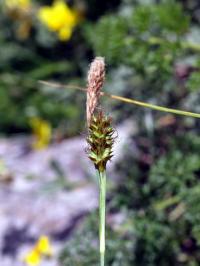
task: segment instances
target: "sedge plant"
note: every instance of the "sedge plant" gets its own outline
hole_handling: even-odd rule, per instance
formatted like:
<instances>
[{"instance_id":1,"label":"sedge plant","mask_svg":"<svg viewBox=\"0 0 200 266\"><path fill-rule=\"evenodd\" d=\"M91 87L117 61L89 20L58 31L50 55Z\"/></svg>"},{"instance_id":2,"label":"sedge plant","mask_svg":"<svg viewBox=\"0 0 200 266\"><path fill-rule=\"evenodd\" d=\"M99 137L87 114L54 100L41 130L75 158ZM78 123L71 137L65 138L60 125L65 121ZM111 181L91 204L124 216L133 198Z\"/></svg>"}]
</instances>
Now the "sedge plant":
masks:
<instances>
[{"instance_id":1,"label":"sedge plant","mask_svg":"<svg viewBox=\"0 0 200 266\"><path fill-rule=\"evenodd\" d=\"M100 95L100 91L103 85L105 77L105 68L104 59L98 56L92 63L89 70L88 75L87 98L87 102L86 106L88 134L87 140L88 146L88 156L93 163L98 173L99 185L99 241L100 261L100 265L103 266L105 265L105 227L106 205L106 165L108 161L112 158L112 149L114 142L114 130L111 124L112 119L104 114L103 110L97 110L97 107Z\"/></svg>"}]
</instances>

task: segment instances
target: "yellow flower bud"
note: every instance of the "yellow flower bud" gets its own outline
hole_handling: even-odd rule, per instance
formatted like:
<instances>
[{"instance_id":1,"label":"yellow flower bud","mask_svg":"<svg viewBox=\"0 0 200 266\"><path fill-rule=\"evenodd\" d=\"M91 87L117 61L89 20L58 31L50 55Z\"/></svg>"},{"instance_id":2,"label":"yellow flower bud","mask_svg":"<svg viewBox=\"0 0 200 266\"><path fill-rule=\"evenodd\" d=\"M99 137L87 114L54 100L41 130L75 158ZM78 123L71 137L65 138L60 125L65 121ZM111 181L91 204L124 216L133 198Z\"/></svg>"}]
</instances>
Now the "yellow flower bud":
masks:
<instances>
[{"instance_id":1,"label":"yellow flower bud","mask_svg":"<svg viewBox=\"0 0 200 266\"><path fill-rule=\"evenodd\" d=\"M38 266L40 264L41 260L41 256L39 252L35 249L32 250L25 256L24 261L28 266Z\"/></svg>"},{"instance_id":2,"label":"yellow flower bud","mask_svg":"<svg viewBox=\"0 0 200 266\"><path fill-rule=\"evenodd\" d=\"M39 253L47 256L52 256L53 253L51 245L48 237L46 236L41 236L38 241L35 248L37 249Z\"/></svg>"}]
</instances>

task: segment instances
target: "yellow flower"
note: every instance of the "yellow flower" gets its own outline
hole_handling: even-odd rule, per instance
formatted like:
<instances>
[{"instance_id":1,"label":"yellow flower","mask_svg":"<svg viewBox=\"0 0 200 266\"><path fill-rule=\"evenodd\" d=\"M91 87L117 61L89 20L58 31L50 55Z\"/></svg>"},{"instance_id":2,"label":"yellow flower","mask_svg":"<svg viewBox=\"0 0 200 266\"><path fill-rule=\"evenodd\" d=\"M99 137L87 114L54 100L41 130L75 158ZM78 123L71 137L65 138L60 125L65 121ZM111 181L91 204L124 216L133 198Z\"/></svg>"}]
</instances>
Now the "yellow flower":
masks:
<instances>
[{"instance_id":1,"label":"yellow flower","mask_svg":"<svg viewBox=\"0 0 200 266\"><path fill-rule=\"evenodd\" d=\"M25 9L29 8L31 3L30 0L5 0L5 4L7 8L14 9Z\"/></svg>"},{"instance_id":2,"label":"yellow flower","mask_svg":"<svg viewBox=\"0 0 200 266\"><path fill-rule=\"evenodd\" d=\"M49 238L46 236L41 236L36 244L35 248L37 249L39 253L47 256L52 256L53 253L52 248L50 244Z\"/></svg>"},{"instance_id":3,"label":"yellow flower","mask_svg":"<svg viewBox=\"0 0 200 266\"><path fill-rule=\"evenodd\" d=\"M32 24L31 26L31 21L27 18L28 19L21 20L16 30L16 34L19 39L24 40L28 38L30 33L31 28Z\"/></svg>"},{"instance_id":4,"label":"yellow flower","mask_svg":"<svg viewBox=\"0 0 200 266\"><path fill-rule=\"evenodd\" d=\"M63 41L67 40L71 38L72 32L71 28L68 27L64 27L60 29L58 33L58 35L60 40Z\"/></svg>"},{"instance_id":5,"label":"yellow flower","mask_svg":"<svg viewBox=\"0 0 200 266\"><path fill-rule=\"evenodd\" d=\"M32 17L31 8L32 10L31 0L5 0L4 3L6 9L5 9L8 15L12 20L17 21L16 28L16 34L18 38L23 40L27 38L28 38L29 35L31 30L32 24Z\"/></svg>"},{"instance_id":6,"label":"yellow flower","mask_svg":"<svg viewBox=\"0 0 200 266\"><path fill-rule=\"evenodd\" d=\"M38 17L41 22L49 28L49 30L57 33L60 40L66 40L70 39L71 36L74 28L77 24L78 22L78 13L72 9L62 0L56 0L51 7L49 6L45 6L40 8L38 12Z\"/></svg>"},{"instance_id":7,"label":"yellow flower","mask_svg":"<svg viewBox=\"0 0 200 266\"><path fill-rule=\"evenodd\" d=\"M52 133L52 129L50 123L42 119L37 117L34 117L30 119L30 126L32 127L33 133L35 137L35 140L33 144L33 148L37 149L41 149L47 147L50 142Z\"/></svg>"},{"instance_id":8,"label":"yellow flower","mask_svg":"<svg viewBox=\"0 0 200 266\"><path fill-rule=\"evenodd\" d=\"M36 266L40 264L41 260L41 254L36 250L34 249L32 250L25 256L24 261L28 266Z\"/></svg>"},{"instance_id":9,"label":"yellow flower","mask_svg":"<svg viewBox=\"0 0 200 266\"><path fill-rule=\"evenodd\" d=\"M25 256L23 261L29 266L37 266L40 264L43 257L44 256L52 256L53 252L52 253L52 248L48 237L43 235L43 236L40 237L35 245L31 251Z\"/></svg>"}]
</instances>

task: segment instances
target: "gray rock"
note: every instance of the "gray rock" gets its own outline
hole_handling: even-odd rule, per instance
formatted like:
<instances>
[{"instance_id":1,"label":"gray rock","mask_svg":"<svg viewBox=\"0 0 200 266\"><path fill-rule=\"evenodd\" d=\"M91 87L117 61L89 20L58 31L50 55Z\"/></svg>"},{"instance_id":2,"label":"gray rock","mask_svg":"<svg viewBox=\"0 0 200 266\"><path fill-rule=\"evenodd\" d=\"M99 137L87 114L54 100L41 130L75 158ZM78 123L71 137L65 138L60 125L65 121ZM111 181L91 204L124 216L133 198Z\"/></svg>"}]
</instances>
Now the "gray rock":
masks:
<instances>
[{"instance_id":1,"label":"gray rock","mask_svg":"<svg viewBox=\"0 0 200 266\"><path fill-rule=\"evenodd\" d=\"M26 253L34 244L41 234L51 237L53 246L55 249L55 255L51 260L43 261L42 266L58 266L57 258L62 242L66 240L73 231L82 221L86 214L97 208L98 202L98 188L96 183L90 180L97 181L93 165L88 159L85 153L86 144L84 138L78 137L69 140L65 140L60 143L53 144L44 150L34 151L29 148L31 140L31 138L20 136L15 138L5 139L0 139L0 160L4 162L8 174L13 176L13 182L0 184L0 256L1 266L21 266L23 257ZM114 157L111 164L109 164L109 177L117 178L113 171L114 165L122 159L127 149L133 149L134 154L137 156L137 150L130 138L136 131L136 126L131 121L126 121L117 129L118 137L114 149Z\"/></svg>"}]
</instances>

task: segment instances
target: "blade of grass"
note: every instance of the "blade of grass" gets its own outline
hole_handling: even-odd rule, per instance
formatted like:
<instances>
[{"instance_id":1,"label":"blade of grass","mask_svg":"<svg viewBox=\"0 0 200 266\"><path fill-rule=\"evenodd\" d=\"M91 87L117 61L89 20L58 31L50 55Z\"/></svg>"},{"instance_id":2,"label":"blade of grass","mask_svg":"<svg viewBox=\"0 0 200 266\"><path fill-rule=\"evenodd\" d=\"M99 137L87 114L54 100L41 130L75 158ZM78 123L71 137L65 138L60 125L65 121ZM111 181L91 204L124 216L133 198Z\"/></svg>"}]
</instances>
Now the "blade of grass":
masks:
<instances>
[{"instance_id":1,"label":"blade of grass","mask_svg":"<svg viewBox=\"0 0 200 266\"><path fill-rule=\"evenodd\" d=\"M119 96L115 95L108 95L104 93L104 95L105 95L113 99L116 99L127 103L132 104L138 105L143 107L148 108L155 110L164 112L171 113L178 115L187 116L196 118L200 118L200 114L186 111L175 109L164 107L148 103L132 99Z\"/></svg>"},{"instance_id":2,"label":"blade of grass","mask_svg":"<svg viewBox=\"0 0 200 266\"><path fill-rule=\"evenodd\" d=\"M200 118L200 114L198 113L191 112L182 110L174 109L161 106L144 102L133 99L128 98L116 95L109 94L104 92L101 92L101 96L104 96L127 103L132 104L159 111L163 112L172 113L177 115L188 116L186 117ZM88 91L84 88L74 85L64 85L57 83L53 83L45 81L38 81L42 84L55 87L58 88L77 89L85 92Z\"/></svg>"}]
</instances>

